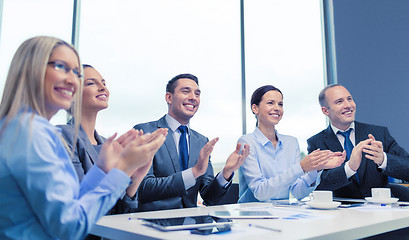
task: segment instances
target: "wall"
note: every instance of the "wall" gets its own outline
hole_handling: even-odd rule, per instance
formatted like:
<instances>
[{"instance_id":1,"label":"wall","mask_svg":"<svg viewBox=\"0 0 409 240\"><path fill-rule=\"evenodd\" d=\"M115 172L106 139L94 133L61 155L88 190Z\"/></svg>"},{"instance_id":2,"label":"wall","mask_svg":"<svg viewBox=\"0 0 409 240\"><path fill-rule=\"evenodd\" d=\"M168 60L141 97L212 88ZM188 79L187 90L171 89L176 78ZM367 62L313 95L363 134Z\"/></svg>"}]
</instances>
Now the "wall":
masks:
<instances>
[{"instance_id":1,"label":"wall","mask_svg":"<svg viewBox=\"0 0 409 240\"><path fill-rule=\"evenodd\" d=\"M333 0L335 41L338 83L342 84L349 89L357 105L357 112L356 119L359 121L387 126L392 135L402 147L409 151L409 96L408 92L409 86L409 1L405 0Z\"/></svg>"}]
</instances>

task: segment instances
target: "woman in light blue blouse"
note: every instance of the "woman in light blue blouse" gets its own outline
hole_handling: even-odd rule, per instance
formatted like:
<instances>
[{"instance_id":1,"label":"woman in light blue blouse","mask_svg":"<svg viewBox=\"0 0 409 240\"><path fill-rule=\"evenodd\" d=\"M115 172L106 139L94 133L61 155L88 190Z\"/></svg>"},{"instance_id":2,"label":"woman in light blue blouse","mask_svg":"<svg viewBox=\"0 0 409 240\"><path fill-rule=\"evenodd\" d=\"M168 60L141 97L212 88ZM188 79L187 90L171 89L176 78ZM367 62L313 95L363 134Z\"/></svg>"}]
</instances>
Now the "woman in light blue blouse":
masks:
<instances>
[{"instance_id":1,"label":"woman in light blue blouse","mask_svg":"<svg viewBox=\"0 0 409 240\"><path fill-rule=\"evenodd\" d=\"M250 145L250 154L239 170L239 202L245 202L266 201L280 199L288 199L290 193L299 200L309 195L316 187L320 182L321 170L325 168L331 168L339 166L346 157L339 153L333 153L328 150L321 151L317 150L300 160L300 151L297 139L291 136L280 134L276 131L275 127L283 117L283 96L281 91L277 88L270 85L259 87L253 94L251 100L251 108L257 119L257 126L254 132L243 136L238 141L241 143Z\"/></svg>"},{"instance_id":2,"label":"woman in light blue blouse","mask_svg":"<svg viewBox=\"0 0 409 240\"><path fill-rule=\"evenodd\" d=\"M75 117L79 118L81 102L82 80L79 56L73 46L66 42L56 38L43 36L28 39L19 47L12 60L4 89L0 111L0 239L83 239L98 219L107 213L121 196L130 183L130 177L136 171L140 171L140 178L144 177L150 167L154 153L163 143L167 132L164 129L150 135L143 135L139 132L132 130L115 140L115 135L107 139L102 148L100 157L92 169L88 172L80 183L60 133L58 129L50 124L49 120L61 109L68 109L76 97Z\"/></svg>"}]
</instances>

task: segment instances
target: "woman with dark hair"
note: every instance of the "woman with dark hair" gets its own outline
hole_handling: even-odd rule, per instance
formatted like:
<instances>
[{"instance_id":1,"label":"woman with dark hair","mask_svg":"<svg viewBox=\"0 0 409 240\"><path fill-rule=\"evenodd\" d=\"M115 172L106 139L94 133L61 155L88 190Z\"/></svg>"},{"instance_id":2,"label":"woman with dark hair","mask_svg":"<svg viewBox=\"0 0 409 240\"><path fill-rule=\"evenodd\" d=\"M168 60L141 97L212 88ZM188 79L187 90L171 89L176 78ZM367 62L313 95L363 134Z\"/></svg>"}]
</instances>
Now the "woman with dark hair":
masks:
<instances>
[{"instance_id":1,"label":"woman with dark hair","mask_svg":"<svg viewBox=\"0 0 409 240\"><path fill-rule=\"evenodd\" d=\"M283 116L283 96L281 91L277 88L270 85L259 87L253 94L251 100L251 109L257 120L257 125L254 132L241 137L238 142L250 145L250 154L239 170L239 175L240 195L239 202L245 202L266 201L278 199L288 199L290 193L299 200L309 195L316 187L320 182L321 169L337 167L345 160L345 154L338 153L334 153L328 150L316 150L301 160L300 150L297 139L291 136L279 134L275 128Z\"/></svg>"}]
</instances>

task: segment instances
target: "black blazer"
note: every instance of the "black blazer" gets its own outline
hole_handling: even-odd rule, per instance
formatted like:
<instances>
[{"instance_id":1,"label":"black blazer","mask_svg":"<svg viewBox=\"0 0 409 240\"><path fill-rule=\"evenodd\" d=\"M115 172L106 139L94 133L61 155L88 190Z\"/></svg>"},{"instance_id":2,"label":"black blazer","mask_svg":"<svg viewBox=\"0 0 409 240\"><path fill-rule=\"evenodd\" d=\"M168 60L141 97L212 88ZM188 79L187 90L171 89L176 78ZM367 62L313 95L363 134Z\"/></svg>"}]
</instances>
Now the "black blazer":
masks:
<instances>
[{"instance_id":1,"label":"black blazer","mask_svg":"<svg viewBox=\"0 0 409 240\"><path fill-rule=\"evenodd\" d=\"M93 166L98 159L100 153L94 147L83 129L81 125L80 125L76 142L74 144L75 131L74 120L75 119L71 118L66 125L58 125L58 127L62 129L62 135L67 144L70 151L73 150L72 162L74 166L80 181L85 175ZM137 200L134 198L129 198L125 193L122 198L118 200L116 204L107 214L113 214L128 213L137 206ZM107 140L96 132L98 131L94 131L94 135L99 143L103 143Z\"/></svg>"},{"instance_id":2,"label":"black blazer","mask_svg":"<svg viewBox=\"0 0 409 240\"><path fill-rule=\"evenodd\" d=\"M407 181L409 180L409 155L404 149L399 146L386 127L378 126L355 122L355 140L356 144L363 140L368 139L368 134L372 134L376 140L383 142L383 150L387 156L387 166L385 170L381 170L373 161L366 158L364 153L358 172L360 182L358 183L354 177L347 179L344 168L346 161L339 167L332 169L324 170L321 176L321 182L317 189L326 190L333 190L334 197L357 198L362 198L371 196L371 188L380 187L390 187L394 196L406 201L409 201L409 188L388 184L388 176ZM336 151L344 151L338 139L329 125L328 128L315 135L307 140L308 144L308 152L310 153L316 149Z\"/></svg>"},{"instance_id":3,"label":"black blazer","mask_svg":"<svg viewBox=\"0 0 409 240\"><path fill-rule=\"evenodd\" d=\"M206 173L200 177L196 179L196 184L186 191L183 182L179 158L174 140L173 135L164 116L157 121L150 122L134 126L135 129L142 129L145 133L149 132L153 132L159 128L168 128L169 132L164 143L156 153L154 157L152 166L147 175L142 182L138 190L138 211L145 211L182 208L187 207L197 207L197 196L199 191L204 201L205 205L215 205L221 199L231 185L226 188L221 187L214 175L212 166L210 160ZM199 157L199 154L203 146L208 142L207 138L195 131L190 129L189 146L189 155L188 168L194 167Z\"/></svg>"},{"instance_id":4,"label":"black blazer","mask_svg":"<svg viewBox=\"0 0 409 240\"><path fill-rule=\"evenodd\" d=\"M83 129L81 125L79 129L76 143L74 143L75 127L73 118L71 118L66 125L58 125L58 127L62 129L62 134L67 144L69 149L74 151L72 161L80 181L81 181L85 174L91 169L94 164L98 159L99 153L94 147ZM94 134L98 142L102 144L106 139L102 137L94 130Z\"/></svg>"}]
</instances>

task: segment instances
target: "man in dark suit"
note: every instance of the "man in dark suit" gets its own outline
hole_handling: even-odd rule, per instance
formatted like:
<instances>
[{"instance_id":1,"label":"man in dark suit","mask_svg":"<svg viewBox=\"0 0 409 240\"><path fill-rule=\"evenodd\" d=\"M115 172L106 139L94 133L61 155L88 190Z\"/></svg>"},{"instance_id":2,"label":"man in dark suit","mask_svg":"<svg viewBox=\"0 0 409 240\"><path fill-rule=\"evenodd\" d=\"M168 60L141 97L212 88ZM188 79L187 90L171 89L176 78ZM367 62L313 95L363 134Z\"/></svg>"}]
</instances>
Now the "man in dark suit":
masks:
<instances>
[{"instance_id":1,"label":"man in dark suit","mask_svg":"<svg viewBox=\"0 0 409 240\"><path fill-rule=\"evenodd\" d=\"M134 126L135 129L141 129L145 132L152 132L160 128L168 128L168 134L164 144L160 148L154 156L152 167L138 188L138 211L144 211L181 208L197 206L197 196L199 191L206 205L215 205L222 198L231 185L233 172L239 168L249 153L249 145L245 145L242 151L239 143L236 149L228 158L224 170L214 178L213 169L209 157L218 138L209 141L206 137L189 128L189 122L198 109L200 102L200 91L197 77L190 74L180 74L171 79L167 85L165 98L168 105L168 113L157 121L145 123Z\"/></svg>"},{"instance_id":2,"label":"man in dark suit","mask_svg":"<svg viewBox=\"0 0 409 240\"><path fill-rule=\"evenodd\" d=\"M328 86L322 90L319 96L319 100L322 111L330 120L331 124L324 130L307 140L308 144L308 153L316 149L338 151L346 150L347 160L339 167L332 169L324 170L321 176L321 182L317 189L326 190L332 190L335 197L352 198L363 198L371 196L371 188L387 187L391 189L393 197L396 197L403 201L409 201L409 188L394 184L388 183L388 176L404 180L409 180L409 154L402 148L397 143L391 135L386 127L377 126L358 122L355 121L356 104L348 90L344 87L338 84Z\"/></svg>"}]
</instances>

